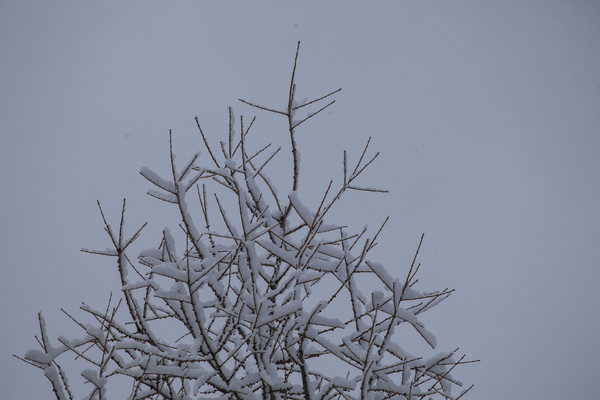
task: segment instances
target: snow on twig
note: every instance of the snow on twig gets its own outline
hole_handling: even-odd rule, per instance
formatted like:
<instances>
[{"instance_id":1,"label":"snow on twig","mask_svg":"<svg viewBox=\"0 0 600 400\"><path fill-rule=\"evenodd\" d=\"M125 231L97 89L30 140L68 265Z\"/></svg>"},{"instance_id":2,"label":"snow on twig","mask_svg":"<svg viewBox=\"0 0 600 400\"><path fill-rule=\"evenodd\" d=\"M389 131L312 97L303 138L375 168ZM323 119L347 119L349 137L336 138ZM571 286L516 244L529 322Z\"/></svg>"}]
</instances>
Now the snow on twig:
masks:
<instances>
[{"instance_id":1,"label":"snow on twig","mask_svg":"<svg viewBox=\"0 0 600 400\"><path fill-rule=\"evenodd\" d=\"M314 209L301 202L299 153L296 141L296 128L334 104L339 89L310 101L297 102L296 76L300 43L296 49L286 104L272 108L242 99L241 103L286 119L291 152L267 151L272 144L253 144L247 136L256 118L245 129L243 116L239 118L239 130L231 107L227 136L215 153L197 117L195 121L206 152L194 154L185 165L176 165L173 134L169 133L170 178L164 178L145 166L139 172L154 186L147 191L150 196L177 207L179 232L164 229L159 246L140 252L137 261L127 255L130 245L138 239L145 224L129 237L124 236L125 200L118 229L113 229L98 201L104 229L112 247L104 250L81 249L88 253L115 257L121 284L119 292L124 308L110 302L100 311L83 304L84 320L65 312L84 332L80 339L59 338L60 345L52 347L43 318L39 315L41 349L29 350L21 360L42 370L58 400L74 397L58 358L69 352L85 366L79 370L89 392L86 398L104 399L111 381L118 376L132 382L128 399L334 399L435 398L452 399L451 388L463 384L452 376L457 366L470 362L454 350L431 357L410 355L397 340L399 331L409 328L431 347L436 347L436 338L424 325L419 316L448 297L453 290L425 292L416 289L419 254L422 238L405 278L394 277L383 264L371 260L373 249L388 219L372 235L366 227L355 234L345 225L328 223L331 209L350 191L378 193L387 191L359 183L363 172L373 164L379 153L371 154L368 140L354 165L349 165L349 153L343 152L343 183L330 181ZM267 172L285 153L290 157L289 187L276 187ZM196 186L198 206L185 195ZM139 278L132 282L126 273L133 267ZM296 121L295 114L300 108L307 116ZM461 391L459 398L471 388Z\"/></svg>"}]
</instances>

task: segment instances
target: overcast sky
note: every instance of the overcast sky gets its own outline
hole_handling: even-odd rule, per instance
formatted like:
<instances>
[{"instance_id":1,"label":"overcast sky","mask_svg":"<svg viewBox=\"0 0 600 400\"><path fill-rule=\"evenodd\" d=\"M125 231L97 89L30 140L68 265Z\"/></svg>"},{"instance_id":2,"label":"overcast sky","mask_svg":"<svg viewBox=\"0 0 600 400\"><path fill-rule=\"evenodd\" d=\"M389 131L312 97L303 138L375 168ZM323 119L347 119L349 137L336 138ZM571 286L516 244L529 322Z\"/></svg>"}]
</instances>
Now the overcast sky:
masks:
<instances>
[{"instance_id":1,"label":"overcast sky","mask_svg":"<svg viewBox=\"0 0 600 400\"><path fill-rule=\"evenodd\" d=\"M49 383L38 370L11 357L35 346L36 313L43 309L53 338L80 334L59 310L76 311L82 300L101 308L119 280L110 260L79 253L80 247L108 247L95 202L99 199L116 219L122 197L128 197L130 230L147 220L152 224L142 239L149 246L158 244L158 233L173 214L144 194L149 185L137 172L143 165L165 172L168 166L168 129L174 129L176 146L182 156L201 148L193 117L198 116L209 136L216 141L226 132L227 106L262 121L257 136L272 134L281 126L236 101L240 97L276 107L284 104L296 41L302 41L297 81L299 97L315 97L342 86L332 111L302 126L298 139L302 158L301 188L307 199L322 193L329 176L340 179L342 147L356 155L369 135L382 154L366 181L391 191L386 196L352 195L334 217L358 228L365 224L378 225L388 214L392 217L376 254L394 275L404 274L422 231L426 236L422 254L421 290L457 288L455 295L423 318L428 328L437 335L441 351L457 347L482 363L457 371L455 376L476 386L469 399L587 399L597 395L600 325L598 284L600 277L600 1L578 1L284 1L161 2L149 1L0 1L0 246L1 262L0 387L5 399L52 399Z\"/></svg>"}]
</instances>

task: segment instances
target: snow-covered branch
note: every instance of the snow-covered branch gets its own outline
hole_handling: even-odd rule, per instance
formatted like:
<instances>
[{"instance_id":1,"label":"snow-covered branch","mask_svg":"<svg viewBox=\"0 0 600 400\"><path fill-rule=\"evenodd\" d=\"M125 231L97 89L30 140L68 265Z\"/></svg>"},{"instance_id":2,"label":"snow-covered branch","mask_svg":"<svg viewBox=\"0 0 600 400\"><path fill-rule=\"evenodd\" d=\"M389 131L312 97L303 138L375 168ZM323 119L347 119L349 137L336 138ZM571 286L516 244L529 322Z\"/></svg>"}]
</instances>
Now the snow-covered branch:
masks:
<instances>
[{"instance_id":1,"label":"snow-covered branch","mask_svg":"<svg viewBox=\"0 0 600 400\"><path fill-rule=\"evenodd\" d=\"M205 147L182 166L175 163L174 136L169 132L170 175L165 177L145 166L140 172L153 186L147 194L176 207L180 218L176 225L184 232L180 239L166 228L159 247L143 250L133 262L126 253L145 225L129 237L124 236L125 201L122 208L118 230L112 228L99 202L98 206L112 249L83 251L115 258L125 307L111 299L104 311L83 305L84 319L67 314L82 329L83 337L73 340L59 337L60 347L51 346L43 319L40 314L41 349L28 351L22 360L43 370L57 399L72 399L72 391L58 361L63 354L73 354L85 365L80 374L89 388L88 399L104 399L111 379L119 375L132 381L128 399L418 399L431 398L458 399L465 391L453 396L451 388L463 385L452 376L456 366L469 362L455 350L430 357L410 354L397 339L399 330L413 330L431 349L436 347L436 337L426 329L419 316L448 297L453 290L422 292L415 287L422 237L410 268L404 277L393 277L383 265L371 259L371 252L386 223L374 232L351 232L348 227L327 222L331 211L348 191L386 192L358 182L380 153L370 153L370 137L354 165L350 167L346 150L343 154L343 182L331 181L318 204L310 207L299 188L299 152L295 137L296 129L305 129L307 121L335 102L329 99L341 89L311 100L296 102L296 76L299 42L288 91L288 102L281 107L268 107L244 100L245 105L288 120L291 154L268 144L252 143L246 138L255 119L245 129L242 116L237 127L230 108L228 135L219 152L210 146L197 118L196 123ZM285 153L291 155L290 192L279 197L267 174L268 166Z\"/></svg>"}]
</instances>

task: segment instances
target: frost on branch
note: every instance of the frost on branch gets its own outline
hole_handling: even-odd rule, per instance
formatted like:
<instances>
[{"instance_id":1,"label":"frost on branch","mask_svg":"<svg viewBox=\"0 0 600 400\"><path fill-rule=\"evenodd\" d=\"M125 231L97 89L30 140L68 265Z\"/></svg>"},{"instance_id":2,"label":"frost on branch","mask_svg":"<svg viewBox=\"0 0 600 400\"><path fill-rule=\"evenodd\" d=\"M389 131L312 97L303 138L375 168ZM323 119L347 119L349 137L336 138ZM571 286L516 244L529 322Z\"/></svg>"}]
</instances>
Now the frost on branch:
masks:
<instances>
[{"instance_id":1,"label":"frost on branch","mask_svg":"<svg viewBox=\"0 0 600 400\"><path fill-rule=\"evenodd\" d=\"M79 373L88 387L87 399L106 399L106 386L117 375L131 380L129 392L117 398L144 399L457 399L468 391L453 375L455 366L467 363L457 349L430 357L411 354L397 338L399 329L410 329L433 349L437 341L420 320L420 315L448 297L453 290L422 292L415 287L421 240L405 278L396 278L369 256L388 219L374 232L349 232L347 228L326 222L330 211L348 190L384 192L359 183L360 177L379 155L370 153L370 138L361 153L352 158L343 151L343 181L337 184L331 181L318 205L306 205L299 187L299 156L294 134L299 127L336 101L330 99L339 89L310 101L295 101L296 52L287 103L281 110L241 100L246 105L287 119L292 171L289 187L276 190L264 169L281 150L254 143L249 139L253 122L235 121L230 110L229 133L218 149L210 146L197 118L196 124L205 149L183 165L176 165L171 134L170 139L170 174L163 176L144 166L140 172L151 184L148 194L177 208L179 217L177 233L165 228L159 247L141 251L135 263L125 252L138 237L145 225L128 238L124 233L125 200L117 230L112 228L98 202L104 226L113 247L106 250L83 250L114 258L121 282L121 298L100 311L83 304L81 308L88 317L88 323L67 314L83 330L83 336L75 341L60 337L57 348L50 345L43 318L39 315L42 350L29 350L22 360L43 370L57 399L75 398L58 358L70 352L86 365Z\"/></svg>"}]
</instances>

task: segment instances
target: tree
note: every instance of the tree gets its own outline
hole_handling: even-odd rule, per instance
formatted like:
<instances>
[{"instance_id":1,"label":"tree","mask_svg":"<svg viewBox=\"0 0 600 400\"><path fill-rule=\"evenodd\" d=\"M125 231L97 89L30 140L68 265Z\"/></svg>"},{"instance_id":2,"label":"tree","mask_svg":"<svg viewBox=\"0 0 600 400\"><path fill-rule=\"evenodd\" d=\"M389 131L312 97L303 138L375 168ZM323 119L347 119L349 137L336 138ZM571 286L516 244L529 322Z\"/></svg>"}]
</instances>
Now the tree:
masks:
<instances>
[{"instance_id":1,"label":"tree","mask_svg":"<svg viewBox=\"0 0 600 400\"><path fill-rule=\"evenodd\" d=\"M73 391L61 362L65 354L74 354L85 366L80 373L91 389L85 399L105 399L108 382L119 375L131 381L130 399L181 399L208 398L241 399L415 399L432 398L459 399L473 386L452 397L452 387L463 385L450 375L456 366L469 362L455 350L425 358L408 353L396 339L398 330L405 326L415 330L431 348L436 348L436 339L419 320L420 315L446 299L454 290L423 292L415 288L421 239L404 280L392 277L381 264L368 259L387 220L373 233L349 233L347 227L327 223L328 214L348 191L386 192L359 184L359 178L379 155L370 153L370 137L356 161L343 151L343 181L336 185L331 180L318 205L312 210L303 203L298 187L300 168L295 133L301 125L335 103L331 98L340 88L312 101L297 103L295 77L299 47L298 42L284 111L241 100L247 106L287 119L292 171L291 190L282 197L264 169L281 150L249 143L254 117L249 123L241 116L238 126L229 108L229 134L218 150L210 146L197 117L196 124L206 152L202 158L199 152L183 166L175 164L173 137L169 132L170 175L167 179L145 167L140 172L153 186L147 194L177 207L180 217L181 241L165 227L159 247L140 252L136 263L126 254L129 247L140 235L146 223L129 236L125 236L125 199L117 229L110 224L99 201L98 206L112 250L81 250L114 258L121 283L119 300L110 296L107 308L100 310L81 305L87 322L64 311L85 332L81 338L72 340L62 337L52 346L41 313L39 317L41 350L29 350L21 360L43 370L57 399L74 399ZM302 117L297 115L312 106L315 110ZM197 197L196 211L190 203L190 197Z\"/></svg>"}]
</instances>

